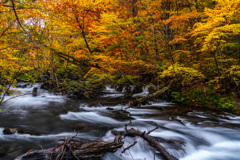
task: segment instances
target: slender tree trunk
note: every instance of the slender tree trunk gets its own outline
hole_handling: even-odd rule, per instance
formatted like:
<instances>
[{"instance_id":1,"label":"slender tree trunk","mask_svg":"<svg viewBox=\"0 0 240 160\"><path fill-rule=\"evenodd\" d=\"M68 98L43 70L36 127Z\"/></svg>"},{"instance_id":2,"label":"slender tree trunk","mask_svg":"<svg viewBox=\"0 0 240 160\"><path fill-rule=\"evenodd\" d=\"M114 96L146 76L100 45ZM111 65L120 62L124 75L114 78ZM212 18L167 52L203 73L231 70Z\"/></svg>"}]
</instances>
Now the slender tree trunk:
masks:
<instances>
[{"instance_id":1,"label":"slender tree trunk","mask_svg":"<svg viewBox=\"0 0 240 160\"><path fill-rule=\"evenodd\" d=\"M91 55L92 53L93 55L93 52L90 47L88 42L86 36L84 29L84 17L83 20L82 24L83 22L82 26L81 24L75 10L73 8L73 14L74 12L75 19L78 24L79 28L80 28L81 32L82 35L87 48Z\"/></svg>"},{"instance_id":2,"label":"slender tree trunk","mask_svg":"<svg viewBox=\"0 0 240 160\"><path fill-rule=\"evenodd\" d=\"M152 32L154 39L154 47L156 59L159 65L161 66L161 62L159 54L159 48L157 40L157 35L155 25L154 27L155 23L153 18L153 14L150 14L151 18L152 28ZM147 5L149 8L148 4Z\"/></svg>"},{"instance_id":3,"label":"slender tree trunk","mask_svg":"<svg viewBox=\"0 0 240 160\"><path fill-rule=\"evenodd\" d=\"M237 50L239 60L238 61L238 65L240 65L240 48L238 45ZM236 41L238 44L239 45L240 45L240 35L236 35Z\"/></svg>"},{"instance_id":4,"label":"slender tree trunk","mask_svg":"<svg viewBox=\"0 0 240 160\"><path fill-rule=\"evenodd\" d=\"M138 11L137 0L132 0L131 4L132 2L132 15L134 19L138 14Z\"/></svg>"},{"instance_id":5,"label":"slender tree trunk","mask_svg":"<svg viewBox=\"0 0 240 160\"><path fill-rule=\"evenodd\" d=\"M39 53L37 49L37 65L40 72L41 72L39 59Z\"/></svg>"},{"instance_id":6,"label":"slender tree trunk","mask_svg":"<svg viewBox=\"0 0 240 160\"><path fill-rule=\"evenodd\" d=\"M218 40L216 48L216 52L213 52L214 60L217 68L218 76L220 76L219 62L218 61L217 57L218 53L221 54L221 50L219 48L221 42L219 41ZM221 38L220 39L221 41Z\"/></svg>"},{"instance_id":7,"label":"slender tree trunk","mask_svg":"<svg viewBox=\"0 0 240 160\"><path fill-rule=\"evenodd\" d=\"M218 76L220 76L220 72L217 58L216 54L213 52L212 55L213 53L215 63L216 65L217 70L218 74Z\"/></svg>"},{"instance_id":8,"label":"slender tree trunk","mask_svg":"<svg viewBox=\"0 0 240 160\"><path fill-rule=\"evenodd\" d=\"M160 66L161 66L161 62L159 54L159 50L157 40L156 29L155 31L154 22L152 18L153 24L153 26L152 31L154 36L154 40L155 52L156 58Z\"/></svg>"},{"instance_id":9,"label":"slender tree trunk","mask_svg":"<svg viewBox=\"0 0 240 160\"><path fill-rule=\"evenodd\" d=\"M197 10L199 9L198 0L195 0L195 6Z\"/></svg>"},{"instance_id":10,"label":"slender tree trunk","mask_svg":"<svg viewBox=\"0 0 240 160\"><path fill-rule=\"evenodd\" d=\"M50 76L50 78L53 82L54 80L54 63L53 65L54 61L54 55L53 50L50 50L50 73L51 71ZM53 43L53 36L51 32L51 43ZM53 27L51 27L51 31L53 31Z\"/></svg>"}]
</instances>

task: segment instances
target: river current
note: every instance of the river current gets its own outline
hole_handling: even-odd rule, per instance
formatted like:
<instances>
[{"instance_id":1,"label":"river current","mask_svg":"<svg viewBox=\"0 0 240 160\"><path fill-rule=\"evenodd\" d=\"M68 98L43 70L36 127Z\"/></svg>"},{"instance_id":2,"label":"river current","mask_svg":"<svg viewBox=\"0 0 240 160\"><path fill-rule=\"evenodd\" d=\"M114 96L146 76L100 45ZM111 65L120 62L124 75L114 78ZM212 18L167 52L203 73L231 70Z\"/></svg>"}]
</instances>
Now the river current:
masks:
<instances>
[{"instance_id":1,"label":"river current","mask_svg":"<svg viewBox=\"0 0 240 160\"><path fill-rule=\"evenodd\" d=\"M0 112L0 160L10 160L15 158L20 155L25 153L31 149L39 149L52 147L59 143L59 139L74 136L78 132L77 137L86 140L93 141L97 139L108 142L113 141L114 137L110 130L124 131L125 124L130 124L129 128L132 127L141 131L149 131L157 127L159 128L149 134L156 138L163 147L172 155L181 160L240 160L240 117L231 114L217 115L205 109L198 109L194 110L187 107L165 102L153 102L140 108L133 108L126 110L131 114L115 112L111 109L118 110L125 110L128 106L129 99L124 98L124 95L109 87L105 88L110 94L103 95L95 99L85 100L70 99L65 96L55 95L46 91L39 89L38 96L34 97L31 94L33 88L36 87L40 88L40 84L22 84L17 84L18 88L11 88L16 90L15 98L8 96L5 98L6 102L2 104L3 112ZM139 137L125 137L123 147L119 149L114 153L107 153L100 159L105 160L162 160L161 154L154 150L154 148L150 147L146 141ZM27 131L31 131L38 134L23 134L17 133L10 135L3 135L4 128L20 128ZM136 140L136 144L124 153L122 153L123 149L134 143ZM145 88L142 93L133 96L137 97L149 94Z\"/></svg>"}]
</instances>

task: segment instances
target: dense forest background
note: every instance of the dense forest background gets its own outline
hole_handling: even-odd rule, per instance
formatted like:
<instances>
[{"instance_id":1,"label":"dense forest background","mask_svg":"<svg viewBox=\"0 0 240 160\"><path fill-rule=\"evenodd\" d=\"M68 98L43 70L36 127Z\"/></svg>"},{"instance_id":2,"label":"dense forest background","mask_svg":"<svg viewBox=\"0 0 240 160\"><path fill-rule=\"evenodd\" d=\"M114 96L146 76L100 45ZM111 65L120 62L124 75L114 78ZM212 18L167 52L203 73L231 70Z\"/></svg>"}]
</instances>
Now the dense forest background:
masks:
<instances>
[{"instance_id":1,"label":"dense forest background","mask_svg":"<svg viewBox=\"0 0 240 160\"><path fill-rule=\"evenodd\" d=\"M125 87L125 93L129 96L139 88L146 85L151 86L152 93L172 84L163 98L173 101L190 105L207 107L230 111L238 111L240 72L240 0L0 0L0 91L4 93L7 89L6 85L22 81L32 82L45 81L45 88L65 93L80 93L86 97L93 97L106 85L114 85L120 88Z\"/></svg>"}]
</instances>

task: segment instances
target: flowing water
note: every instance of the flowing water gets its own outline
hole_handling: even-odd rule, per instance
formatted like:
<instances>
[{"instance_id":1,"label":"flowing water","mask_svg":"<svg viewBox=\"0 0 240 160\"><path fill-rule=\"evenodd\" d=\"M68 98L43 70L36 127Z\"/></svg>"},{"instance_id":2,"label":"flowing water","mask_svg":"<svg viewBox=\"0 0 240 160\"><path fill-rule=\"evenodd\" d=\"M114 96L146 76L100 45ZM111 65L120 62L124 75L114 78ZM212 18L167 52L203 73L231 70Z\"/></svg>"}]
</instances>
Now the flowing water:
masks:
<instances>
[{"instance_id":1,"label":"flowing water","mask_svg":"<svg viewBox=\"0 0 240 160\"><path fill-rule=\"evenodd\" d=\"M159 128L149 134L156 138L160 143L172 155L182 160L240 160L240 117L232 115L222 115L218 118L208 111L196 110L186 107L164 102L153 102L152 104L146 105L140 108L135 108L127 109L131 114L123 113L120 114L108 109L109 107L116 110L124 110L128 105L129 99L125 99L122 94L109 87L106 88L110 94L105 95L93 100L77 100L69 99L64 96L55 95L40 89L37 97L32 97L31 92L34 87L40 88L40 84L19 84L16 93L24 95L11 99L11 96L7 96L5 100L9 99L0 106L6 110L0 113L0 160L10 160L32 149L39 149L52 147L59 143L59 139L64 139L64 137L70 137L79 132L77 136L82 139L92 141L97 139L108 142L113 141L114 136L111 132L112 128L119 131L124 131L124 125L131 123L129 127L133 127L141 131L149 131L157 127ZM142 138L136 137L126 137L124 140L124 146L115 153L107 153L100 159L105 160L147 160L162 159L161 154L156 151L151 147ZM5 127L12 128L19 128L37 134L23 134L17 133L10 135L4 135L3 131ZM136 145L132 147L124 153L121 153L123 149L137 141ZM134 96L143 96L149 93L145 88L144 92Z\"/></svg>"}]
</instances>

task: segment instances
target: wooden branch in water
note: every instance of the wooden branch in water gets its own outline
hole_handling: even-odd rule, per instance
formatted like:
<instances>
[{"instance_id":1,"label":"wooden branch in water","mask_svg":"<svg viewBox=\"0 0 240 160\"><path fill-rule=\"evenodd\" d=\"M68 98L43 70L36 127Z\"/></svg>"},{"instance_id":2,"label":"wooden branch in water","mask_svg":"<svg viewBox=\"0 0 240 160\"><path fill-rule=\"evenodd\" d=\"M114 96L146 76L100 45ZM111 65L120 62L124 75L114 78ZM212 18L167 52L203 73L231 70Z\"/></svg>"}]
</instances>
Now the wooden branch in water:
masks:
<instances>
[{"instance_id":1,"label":"wooden branch in water","mask_svg":"<svg viewBox=\"0 0 240 160\"><path fill-rule=\"evenodd\" d=\"M73 159L77 159L94 158L103 156L106 152L115 152L117 149L122 147L124 143L122 140L122 136L129 136L133 137L138 136L142 137L153 147L157 150L160 151L163 156L168 160L176 160L178 159L171 155L165 150L165 148L161 146L157 140L153 137L144 132L141 132L133 128L130 129L122 132L114 131L113 129L112 133L116 135L114 141L112 142L100 142L96 141L87 143L86 142L78 141L74 140L75 136L69 139L70 138L65 138L63 143L58 145L55 147L47 149L37 150L31 150L23 155L20 156L15 159L19 159L25 160L32 159L47 159L52 160ZM122 153L134 146L137 142L134 142L134 143L123 150Z\"/></svg>"},{"instance_id":2,"label":"wooden branch in water","mask_svg":"<svg viewBox=\"0 0 240 160\"><path fill-rule=\"evenodd\" d=\"M134 102L131 102L128 108L132 108L131 107L142 105L141 104L150 100L152 100L159 96L163 94L167 91L172 87L173 80L168 84L169 85L160 90L156 92L145 97L141 98L138 99L133 101Z\"/></svg>"},{"instance_id":3,"label":"wooden branch in water","mask_svg":"<svg viewBox=\"0 0 240 160\"><path fill-rule=\"evenodd\" d=\"M144 138L149 144L150 145L160 152L167 160L176 160L178 159L168 153L163 146L161 146L157 140L153 137L147 134L157 129L157 127L147 133L145 132L141 132L133 128L129 129L128 130L126 126L125 128L125 131L120 131L112 130L112 134L117 135L128 136L132 137L139 136ZM161 138L159 139L164 140L166 141L164 142L171 143L180 143L180 142L172 140L168 140ZM137 143L135 143L124 149L122 153L126 150L134 146ZM182 141L181 145L183 143Z\"/></svg>"},{"instance_id":4,"label":"wooden branch in water","mask_svg":"<svg viewBox=\"0 0 240 160\"><path fill-rule=\"evenodd\" d=\"M149 134L154 131L158 129L160 127L157 127L147 132L147 134Z\"/></svg>"},{"instance_id":5,"label":"wooden branch in water","mask_svg":"<svg viewBox=\"0 0 240 160\"><path fill-rule=\"evenodd\" d=\"M133 128L129 129L126 133L126 136L140 136L144 138L149 144L159 151L160 151L163 156L168 160L176 160L178 159L168 153L165 149L165 148L160 145L156 140L156 139L149 135L144 132L141 132Z\"/></svg>"},{"instance_id":6,"label":"wooden branch in water","mask_svg":"<svg viewBox=\"0 0 240 160\"><path fill-rule=\"evenodd\" d=\"M122 136L118 135L117 137L116 135L114 142L96 142L85 143L80 141L80 142L73 141L73 139L65 139L64 143L52 148L39 150L31 150L23 155L20 156L15 159L18 159L26 160L33 159L46 159L46 156L48 160L63 159L83 159L93 157L99 157L103 156L106 152L114 152L119 148L121 148L124 142L120 141Z\"/></svg>"},{"instance_id":7,"label":"wooden branch in water","mask_svg":"<svg viewBox=\"0 0 240 160\"><path fill-rule=\"evenodd\" d=\"M130 149L132 147L138 142L136 140L134 143L123 150L122 153L125 153L125 151Z\"/></svg>"}]
</instances>

